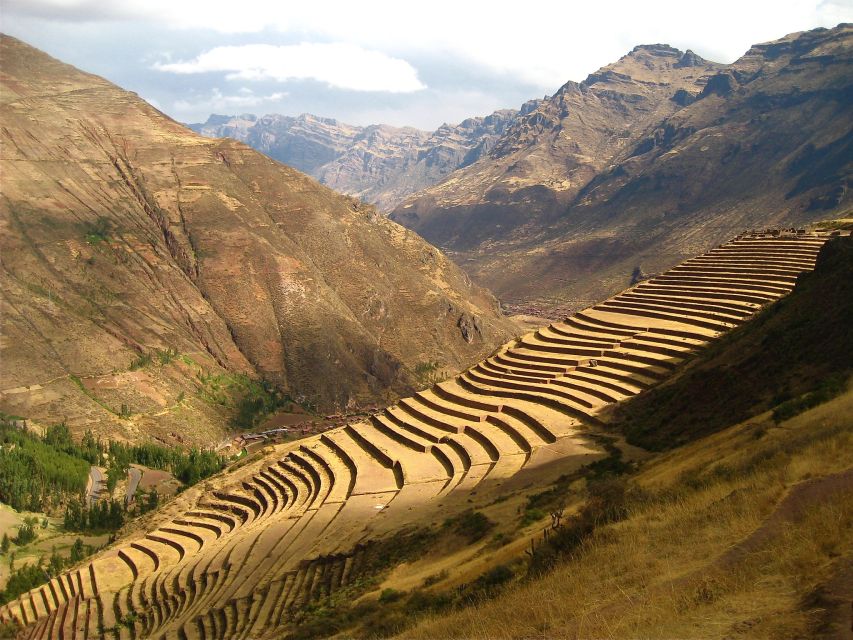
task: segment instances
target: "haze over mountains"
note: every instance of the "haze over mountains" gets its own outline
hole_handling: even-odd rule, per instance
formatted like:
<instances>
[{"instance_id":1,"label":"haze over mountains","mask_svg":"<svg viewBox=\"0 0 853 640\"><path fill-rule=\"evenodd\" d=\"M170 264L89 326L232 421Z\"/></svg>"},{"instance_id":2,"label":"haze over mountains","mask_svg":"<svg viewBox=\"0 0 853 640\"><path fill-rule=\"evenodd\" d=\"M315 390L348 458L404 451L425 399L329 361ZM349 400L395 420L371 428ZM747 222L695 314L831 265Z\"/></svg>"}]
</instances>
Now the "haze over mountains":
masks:
<instances>
[{"instance_id":1,"label":"haze over mountains","mask_svg":"<svg viewBox=\"0 0 853 640\"><path fill-rule=\"evenodd\" d=\"M321 410L381 402L418 384L416 368L427 363L454 371L488 352L510 336L510 323L499 314L497 302L429 244L356 200L336 194L300 172L277 163L236 141L203 139L116 85L66 65L11 37L1 37L2 193L3 410L48 423L67 419L72 429L92 428L131 438L180 434L191 441L214 443L227 427L226 415L247 379L262 379Z\"/></svg>"},{"instance_id":2,"label":"haze over mountains","mask_svg":"<svg viewBox=\"0 0 853 640\"><path fill-rule=\"evenodd\" d=\"M325 184L393 210L391 217L449 253L475 280L493 290L510 308L557 316L619 291L636 277L660 271L749 227L773 224L802 224L848 208L851 144L851 26L797 33L753 48L731 65L719 64L665 45L642 45L578 83L568 82L549 98L527 102L520 111L500 111L487 118L472 118L455 127L445 126L432 134L380 125L358 128L311 116L213 117L206 124L193 126L206 135L234 137L318 177Z\"/></svg>"},{"instance_id":3,"label":"haze over mountains","mask_svg":"<svg viewBox=\"0 0 853 640\"><path fill-rule=\"evenodd\" d=\"M549 98L430 132L382 126L355 127L312 116L215 116L193 132L126 90L61 62L13 37L0 37L0 638L136 640L383 638L848 638L853 611L853 221L849 189L853 168L852 25L839 25L755 46L734 64L722 65L663 44L642 45L578 83L568 82ZM429 239L502 296L507 308L564 316L519 335L516 320ZM46 1L26 0L53 20L61 13ZM247 142L313 173L313 178L250 147ZM389 218L365 199L396 207Z\"/></svg>"},{"instance_id":4,"label":"haze over mountains","mask_svg":"<svg viewBox=\"0 0 853 640\"><path fill-rule=\"evenodd\" d=\"M392 213L392 217L446 250L476 279L505 300L548 308L576 309L627 286L636 272L656 273L749 227L779 224L794 225L831 216L850 207L850 179L853 157L853 76L849 73L853 43L853 27L841 24L835 29L817 29L753 47L732 65L719 65L663 45L642 46L578 84L571 81L533 112L519 119L480 161L449 176L444 182L414 195Z\"/></svg>"},{"instance_id":5,"label":"haze over mountains","mask_svg":"<svg viewBox=\"0 0 853 640\"><path fill-rule=\"evenodd\" d=\"M250 114L238 116L211 115L207 122L187 125L192 129L208 137L228 137L242 141L273 158L307 173L331 188L374 204L383 211L390 211L411 194L438 182L456 169L470 165L488 152L503 133L520 117L533 110L540 101L531 99L520 110L504 109L485 117L472 117L457 125L443 125L432 133L413 128L378 125L363 127L348 125L333 119L304 114L297 117L266 115L259 118Z\"/></svg>"}]
</instances>

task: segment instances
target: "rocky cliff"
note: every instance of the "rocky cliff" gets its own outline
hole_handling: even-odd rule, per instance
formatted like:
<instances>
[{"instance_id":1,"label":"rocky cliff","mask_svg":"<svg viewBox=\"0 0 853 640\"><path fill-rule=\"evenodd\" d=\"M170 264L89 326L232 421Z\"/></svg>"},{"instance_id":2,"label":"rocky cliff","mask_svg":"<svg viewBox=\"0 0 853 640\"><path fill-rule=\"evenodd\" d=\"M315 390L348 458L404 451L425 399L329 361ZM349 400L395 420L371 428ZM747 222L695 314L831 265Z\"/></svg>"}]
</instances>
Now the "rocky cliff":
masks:
<instances>
[{"instance_id":1,"label":"rocky cliff","mask_svg":"<svg viewBox=\"0 0 853 640\"><path fill-rule=\"evenodd\" d=\"M0 410L44 422L66 420L77 431L88 428L132 439L144 435L209 443L222 434L233 404L254 388L250 380L263 379L294 398L324 409L384 401L416 385L425 369L456 370L487 354L510 335L493 297L476 286L438 250L357 200L336 194L309 177L232 140L210 140L187 130L131 93L60 62L12 37L1 37L0 116L2 123L2 237L2 321Z\"/></svg>"},{"instance_id":2,"label":"rocky cliff","mask_svg":"<svg viewBox=\"0 0 853 640\"><path fill-rule=\"evenodd\" d=\"M797 225L849 209L853 126L851 56L853 29L848 24L791 35L771 43L756 45L732 65L720 65L665 45L640 46L579 84L569 82L532 112L518 119L483 157L434 186L410 197L391 216L447 251L480 282L520 308L558 313L584 306L629 285L631 279L658 272L752 225Z\"/></svg>"},{"instance_id":3,"label":"rocky cliff","mask_svg":"<svg viewBox=\"0 0 853 640\"><path fill-rule=\"evenodd\" d=\"M405 126L401 128L384 125L361 127L348 125L333 119L304 114L297 117L267 115L260 118L250 114L235 116L211 115L207 122L188 125L194 130L208 137L230 137L244 142L275 159L314 176L324 184L338 191L375 204L380 210L389 211L411 194L439 182L454 170L470 165L490 150L499 137L520 117L534 108L540 102L534 100L523 105L521 110L503 109L485 117L470 118L457 125L444 124L432 133Z\"/></svg>"}]
</instances>

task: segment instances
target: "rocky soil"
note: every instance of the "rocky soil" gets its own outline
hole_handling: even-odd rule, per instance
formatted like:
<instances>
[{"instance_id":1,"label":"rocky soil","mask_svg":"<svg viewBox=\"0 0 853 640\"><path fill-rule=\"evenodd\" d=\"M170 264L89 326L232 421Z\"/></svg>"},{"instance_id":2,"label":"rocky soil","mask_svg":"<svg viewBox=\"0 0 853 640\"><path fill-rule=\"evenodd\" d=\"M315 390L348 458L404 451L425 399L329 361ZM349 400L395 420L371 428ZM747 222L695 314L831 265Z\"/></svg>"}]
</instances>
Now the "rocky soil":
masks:
<instances>
[{"instance_id":1,"label":"rocky soil","mask_svg":"<svg viewBox=\"0 0 853 640\"><path fill-rule=\"evenodd\" d=\"M732 65L717 64L665 45L641 45L616 62L597 71L581 83L568 82L533 111L516 120L483 158L406 200L391 216L447 251L478 282L488 286L516 312L559 315L597 301L629 285L633 277L655 274L748 228L770 225L793 226L841 214L850 208L851 145L853 125L851 57L853 26L793 34L774 42L756 45Z\"/></svg>"},{"instance_id":2,"label":"rocky soil","mask_svg":"<svg viewBox=\"0 0 853 640\"><path fill-rule=\"evenodd\" d=\"M253 391L250 381L262 378L297 401L320 410L340 410L386 401L420 384L424 362L452 372L484 356L510 336L512 325L500 315L496 299L475 285L438 250L368 206L330 191L309 177L232 140L209 140L173 121L131 93L60 62L12 37L1 37L0 116L2 123L2 271L3 322L0 346L0 410L44 423L66 420L76 433L88 428L118 438L136 439L152 435L162 440L212 443L221 438L237 400Z\"/></svg>"}]
</instances>

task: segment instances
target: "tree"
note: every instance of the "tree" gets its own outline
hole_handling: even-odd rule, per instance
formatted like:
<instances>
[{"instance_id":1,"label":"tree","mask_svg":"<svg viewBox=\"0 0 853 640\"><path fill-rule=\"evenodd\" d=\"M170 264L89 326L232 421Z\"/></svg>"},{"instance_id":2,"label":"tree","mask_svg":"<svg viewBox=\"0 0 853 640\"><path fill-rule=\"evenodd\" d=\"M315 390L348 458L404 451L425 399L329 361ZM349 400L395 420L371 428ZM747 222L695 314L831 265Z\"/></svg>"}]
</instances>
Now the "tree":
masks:
<instances>
[{"instance_id":1,"label":"tree","mask_svg":"<svg viewBox=\"0 0 853 640\"><path fill-rule=\"evenodd\" d=\"M71 563L76 563L83 559L86 555L82 539L78 537L73 544L71 548L70 555L70 559Z\"/></svg>"},{"instance_id":2,"label":"tree","mask_svg":"<svg viewBox=\"0 0 853 640\"><path fill-rule=\"evenodd\" d=\"M33 541L37 538L37 533L31 518L26 518L24 522L18 527L18 534L13 540L14 543L19 546L23 546Z\"/></svg>"},{"instance_id":3,"label":"tree","mask_svg":"<svg viewBox=\"0 0 853 640\"><path fill-rule=\"evenodd\" d=\"M2 538L2 542L0 542L0 552L4 555L8 553L10 546L10 540L8 534L4 533Z\"/></svg>"}]
</instances>

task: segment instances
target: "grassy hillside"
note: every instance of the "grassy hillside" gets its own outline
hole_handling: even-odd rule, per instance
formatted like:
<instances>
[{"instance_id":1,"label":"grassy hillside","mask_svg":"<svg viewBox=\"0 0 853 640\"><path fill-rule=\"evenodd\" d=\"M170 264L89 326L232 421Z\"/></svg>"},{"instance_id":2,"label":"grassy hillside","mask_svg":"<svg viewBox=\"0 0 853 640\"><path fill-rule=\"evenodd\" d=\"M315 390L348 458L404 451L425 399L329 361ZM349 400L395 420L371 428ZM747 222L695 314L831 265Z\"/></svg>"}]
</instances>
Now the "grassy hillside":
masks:
<instances>
[{"instance_id":1,"label":"grassy hillside","mask_svg":"<svg viewBox=\"0 0 853 640\"><path fill-rule=\"evenodd\" d=\"M462 603L439 591L408 596L434 604L417 612L419 623L413 628L397 627L404 638L631 637L830 637L849 621L853 559L853 422L853 392L850 388L850 370L853 359L853 238L836 238L822 249L815 272L801 276L793 293L711 347L677 378L621 406L616 419L632 443L667 452L654 457L632 473L630 465L618 465L600 474L589 468L585 488L558 482L543 495L568 506L561 526L543 540L540 533L528 558L478 604Z\"/></svg>"},{"instance_id":2,"label":"grassy hillside","mask_svg":"<svg viewBox=\"0 0 853 640\"><path fill-rule=\"evenodd\" d=\"M427 616L419 625L400 634L406 638L623 638L627 637L708 638L730 637L771 638L829 637L849 622L853 552L853 434L848 417L853 414L853 393L849 392L775 427L767 413L755 422L737 425L658 458L630 480L623 519L599 527L559 560L551 572L515 583L497 597L473 607Z\"/></svg>"},{"instance_id":3,"label":"grassy hillside","mask_svg":"<svg viewBox=\"0 0 853 640\"><path fill-rule=\"evenodd\" d=\"M814 271L801 275L791 295L769 307L754 320L724 337L704 352L683 374L619 407L614 421L626 434L630 442L649 449L660 450L671 448L743 420L754 414L775 407L788 412L801 402L800 396L813 391L828 396L838 391L853 366L853 247L853 237L839 237L827 243L821 251Z\"/></svg>"}]
</instances>

